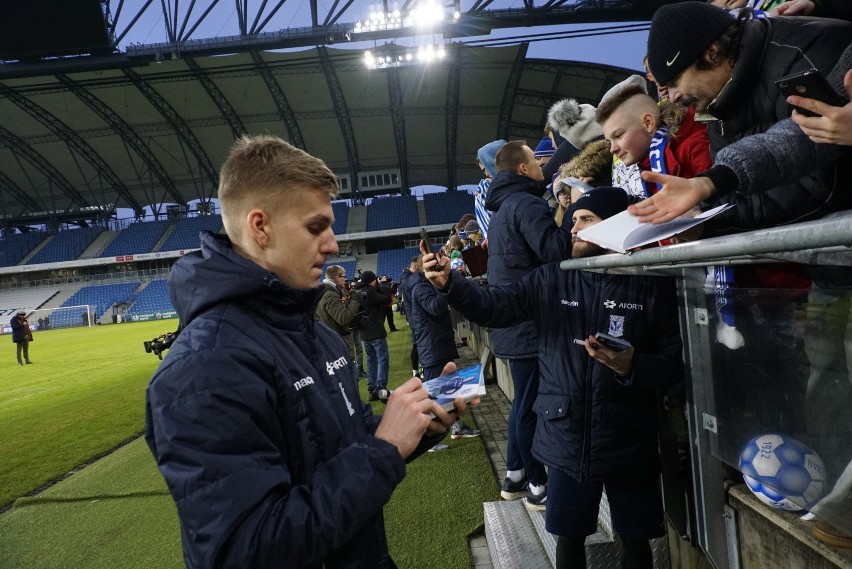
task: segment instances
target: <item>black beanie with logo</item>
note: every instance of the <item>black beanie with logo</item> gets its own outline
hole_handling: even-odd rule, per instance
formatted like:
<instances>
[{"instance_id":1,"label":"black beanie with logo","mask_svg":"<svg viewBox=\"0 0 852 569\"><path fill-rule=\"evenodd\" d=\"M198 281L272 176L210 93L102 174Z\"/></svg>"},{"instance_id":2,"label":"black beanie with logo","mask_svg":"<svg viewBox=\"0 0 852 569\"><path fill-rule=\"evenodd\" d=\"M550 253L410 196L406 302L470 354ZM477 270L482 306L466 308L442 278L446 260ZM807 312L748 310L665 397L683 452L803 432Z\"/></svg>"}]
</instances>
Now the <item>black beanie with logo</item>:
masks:
<instances>
[{"instance_id":1,"label":"black beanie with logo","mask_svg":"<svg viewBox=\"0 0 852 569\"><path fill-rule=\"evenodd\" d=\"M648 64L656 82L660 85L666 85L677 77L700 58L708 47L729 27L735 22L734 16L724 9L705 2L690 1L665 5L658 9L653 17L648 38Z\"/></svg>"},{"instance_id":2,"label":"black beanie with logo","mask_svg":"<svg viewBox=\"0 0 852 569\"><path fill-rule=\"evenodd\" d=\"M571 219L574 213L578 210L584 209L592 212L603 220L613 216L627 209L627 207L632 201L629 195L622 188L607 186L604 186L590 189L584 193L570 206L565 215L565 219Z\"/></svg>"}]
</instances>

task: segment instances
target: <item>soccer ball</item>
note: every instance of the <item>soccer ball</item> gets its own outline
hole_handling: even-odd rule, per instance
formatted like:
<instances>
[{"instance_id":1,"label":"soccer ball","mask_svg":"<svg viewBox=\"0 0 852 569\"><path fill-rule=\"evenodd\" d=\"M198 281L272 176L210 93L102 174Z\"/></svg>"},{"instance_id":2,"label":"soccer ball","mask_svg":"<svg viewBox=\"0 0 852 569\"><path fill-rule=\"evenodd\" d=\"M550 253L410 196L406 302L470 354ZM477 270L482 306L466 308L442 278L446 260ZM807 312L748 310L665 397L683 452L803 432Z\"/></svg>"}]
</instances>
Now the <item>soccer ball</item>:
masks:
<instances>
[{"instance_id":1,"label":"soccer ball","mask_svg":"<svg viewBox=\"0 0 852 569\"><path fill-rule=\"evenodd\" d=\"M823 462L817 454L805 444L794 438L784 434L770 433L753 438L744 447L740 455L739 466L747 485L760 501L777 509L792 511L811 508L825 493L825 470Z\"/></svg>"}]
</instances>

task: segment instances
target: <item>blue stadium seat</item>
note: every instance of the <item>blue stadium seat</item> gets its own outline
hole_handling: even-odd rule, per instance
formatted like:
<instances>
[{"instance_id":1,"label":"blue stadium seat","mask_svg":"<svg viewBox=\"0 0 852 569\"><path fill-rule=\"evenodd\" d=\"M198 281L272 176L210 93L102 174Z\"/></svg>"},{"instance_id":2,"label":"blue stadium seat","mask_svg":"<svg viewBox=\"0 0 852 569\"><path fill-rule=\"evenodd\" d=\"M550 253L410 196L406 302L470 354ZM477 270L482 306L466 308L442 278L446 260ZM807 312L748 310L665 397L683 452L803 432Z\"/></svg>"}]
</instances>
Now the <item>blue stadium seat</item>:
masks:
<instances>
[{"instance_id":1,"label":"blue stadium seat","mask_svg":"<svg viewBox=\"0 0 852 569\"><path fill-rule=\"evenodd\" d=\"M398 281L403 270L409 266L412 257L419 254L419 249L415 247L399 249L379 251L377 259L377 266L376 275L387 275L395 281Z\"/></svg>"},{"instance_id":2,"label":"blue stadium seat","mask_svg":"<svg viewBox=\"0 0 852 569\"><path fill-rule=\"evenodd\" d=\"M59 232L40 250L26 264L52 263L77 259L90 244L105 230L101 227L88 227L76 229L67 229Z\"/></svg>"},{"instance_id":3,"label":"blue stadium seat","mask_svg":"<svg viewBox=\"0 0 852 569\"><path fill-rule=\"evenodd\" d=\"M37 245L49 235L45 232L38 231L11 235L0 240L0 266L13 266L18 264Z\"/></svg>"},{"instance_id":4,"label":"blue stadium seat","mask_svg":"<svg viewBox=\"0 0 852 569\"><path fill-rule=\"evenodd\" d=\"M134 282L84 286L62 304L61 307L88 305L93 306L95 311L97 320L101 321L107 316L107 320L111 321L111 315L105 314L114 304L129 301L132 297L133 293L139 286L141 282ZM51 327L56 328L80 325L82 318L83 310L79 313L70 311L56 311L50 315Z\"/></svg>"},{"instance_id":5,"label":"blue stadium seat","mask_svg":"<svg viewBox=\"0 0 852 569\"><path fill-rule=\"evenodd\" d=\"M413 227L418 226L417 201L414 196L398 196L400 197L380 198L374 199L367 207L367 218L366 231L376 231Z\"/></svg>"},{"instance_id":6,"label":"blue stadium seat","mask_svg":"<svg viewBox=\"0 0 852 569\"><path fill-rule=\"evenodd\" d=\"M448 191L440 193L424 194L424 204L427 222L430 225L455 223L466 214L474 214L474 196L465 191Z\"/></svg>"},{"instance_id":7,"label":"blue stadium seat","mask_svg":"<svg viewBox=\"0 0 852 569\"><path fill-rule=\"evenodd\" d=\"M215 232L220 232L222 228L222 220L221 215L210 215L182 219L177 223L173 231L158 250L163 251L176 251L188 249L196 249L200 247L199 234L202 230L207 230Z\"/></svg>"},{"instance_id":8,"label":"blue stadium seat","mask_svg":"<svg viewBox=\"0 0 852 569\"><path fill-rule=\"evenodd\" d=\"M335 235L345 234L347 231L349 210L349 206L344 202L333 202L332 205L333 214L335 218L332 228Z\"/></svg>"},{"instance_id":9,"label":"blue stadium seat","mask_svg":"<svg viewBox=\"0 0 852 569\"><path fill-rule=\"evenodd\" d=\"M130 225L119 233L100 255L102 257L108 257L151 252L153 248L165 232L171 222L167 220L161 221L137 222Z\"/></svg>"},{"instance_id":10,"label":"blue stadium seat","mask_svg":"<svg viewBox=\"0 0 852 569\"><path fill-rule=\"evenodd\" d=\"M322 278L325 279L325 272L327 268L331 265L338 265L342 267L346 272L347 281L354 278L356 267L356 261L352 260L353 261L337 261L327 262L323 267L323 274Z\"/></svg>"},{"instance_id":11,"label":"blue stadium seat","mask_svg":"<svg viewBox=\"0 0 852 569\"><path fill-rule=\"evenodd\" d=\"M175 310L168 292L167 280L164 279L160 280L151 281L145 288L136 295L132 306L127 313L127 317L133 320L133 316L140 315L145 315L155 313L170 313Z\"/></svg>"}]
</instances>

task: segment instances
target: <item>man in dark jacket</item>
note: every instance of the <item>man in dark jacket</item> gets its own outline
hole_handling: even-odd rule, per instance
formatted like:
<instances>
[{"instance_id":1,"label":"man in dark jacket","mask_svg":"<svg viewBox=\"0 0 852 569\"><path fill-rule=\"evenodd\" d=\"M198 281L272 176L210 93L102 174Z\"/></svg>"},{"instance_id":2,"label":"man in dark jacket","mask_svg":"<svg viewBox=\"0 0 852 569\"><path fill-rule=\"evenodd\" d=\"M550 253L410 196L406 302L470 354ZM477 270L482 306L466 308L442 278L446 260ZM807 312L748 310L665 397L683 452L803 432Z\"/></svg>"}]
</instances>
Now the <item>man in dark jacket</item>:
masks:
<instances>
[{"instance_id":1,"label":"man in dark jacket","mask_svg":"<svg viewBox=\"0 0 852 569\"><path fill-rule=\"evenodd\" d=\"M316 315L319 320L340 334L346 343L350 354L350 361L355 369L357 378L360 372L354 340L353 330L356 318L361 308L360 304L357 299L345 294L346 278L346 273L344 268L338 265L331 265L326 270L326 278L321 282L324 290L316 309Z\"/></svg>"},{"instance_id":2,"label":"man in dark jacket","mask_svg":"<svg viewBox=\"0 0 852 569\"><path fill-rule=\"evenodd\" d=\"M345 344L338 335L313 317L322 290L319 285L326 257L337 253L330 198L337 195L337 180L323 162L275 137L246 137L237 142L221 171L218 195L227 235L202 234L201 251L188 254L175 263L170 276L170 294L184 327L147 387L146 439L176 503L181 528L185 563L189 569L310 567L371 569L395 567L388 550L381 510L405 474L405 462L442 439L456 417L437 406L416 378L395 389L381 418L360 400ZM456 407L464 410L464 400L457 399Z\"/></svg>"},{"instance_id":3,"label":"man in dark jacket","mask_svg":"<svg viewBox=\"0 0 852 569\"><path fill-rule=\"evenodd\" d=\"M533 269L547 262L569 258L571 253L571 239L570 226L558 227L548 206L541 198L543 175L532 150L521 141L512 141L501 147L494 159L497 171L486 199L486 206L493 211L489 232L488 283L498 285L516 282ZM539 367L537 356L538 340L533 322L521 322L506 328L496 328L492 331L495 356L508 360L514 388L514 397L509 417L507 451L507 471L500 494L505 499L526 498L527 505L536 509L544 509L546 472L530 451L537 418L531 407L538 389Z\"/></svg>"},{"instance_id":4,"label":"man in dark jacket","mask_svg":"<svg viewBox=\"0 0 852 569\"><path fill-rule=\"evenodd\" d=\"M446 365L460 356L456 348L455 335L447 301L424 276L419 261L417 269L410 277L410 305L409 324L411 328L413 340L417 347L418 357L423 370L423 380L427 381L439 377ZM451 428L451 437L455 439L477 437L481 431L471 428L459 419Z\"/></svg>"},{"instance_id":5,"label":"man in dark jacket","mask_svg":"<svg viewBox=\"0 0 852 569\"><path fill-rule=\"evenodd\" d=\"M505 326L524 321L534 322L538 333L537 355L541 370L539 390L535 403L538 420L533 446L533 454L548 467L547 531L558 536L555 566L560 569L585 568L584 537L595 532L602 487L606 488L615 531L619 534L624 550L624 567L651 569L653 564L648 540L665 534L658 476L660 469L657 434L657 389L683 380L682 348L673 282L665 278L560 270L558 262L541 266L512 284L481 288L451 273L447 260L424 256L425 276L446 294L451 304L472 320L486 326ZM602 187L587 192L569 208L573 234L625 209L629 198L620 188ZM599 331L631 342L624 352L606 348L594 337ZM575 238L573 257L593 256L606 252L599 247Z\"/></svg>"},{"instance_id":6,"label":"man in dark jacket","mask_svg":"<svg viewBox=\"0 0 852 569\"><path fill-rule=\"evenodd\" d=\"M367 385L370 401L379 400L378 390L386 389L388 381L389 357L387 342L387 333L384 326L385 316L385 306L391 302L391 294L389 286L385 282L380 283L373 271L363 271L359 280L356 285L357 297L362 307L366 321L360 328L362 343L366 355L367 375Z\"/></svg>"},{"instance_id":7,"label":"man in dark jacket","mask_svg":"<svg viewBox=\"0 0 852 569\"><path fill-rule=\"evenodd\" d=\"M648 63L656 81L667 86L671 101L685 105L693 103L698 112L705 111L719 120L708 126L712 154L747 135L765 131L776 123L789 117L793 109L774 83L783 77L815 67L826 76L852 39L852 24L843 21L814 18L780 18L750 19L750 10L743 10L736 19L721 8L702 2L682 2L661 7L655 14L648 39ZM705 224L705 235L761 228L821 217L828 213L852 207L852 192L835 191L838 184L845 184L852 174L852 163L837 161L818 172L760 193L731 193L711 205L729 201L738 205Z\"/></svg>"},{"instance_id":8,"label":"man in dark jacket","mask_svg":"<svg viewBox=\"0 0 852 569\"><path fill-rule=\"evenodd\" d=\"M12 340L17 346L16 350L17 362L19 366L32 363L29 358L28 351L28 346L32 339L32 335L26 315L25 311L21 309L11 318L10 323L12 330Z\"/></svg>"}]
</instances>

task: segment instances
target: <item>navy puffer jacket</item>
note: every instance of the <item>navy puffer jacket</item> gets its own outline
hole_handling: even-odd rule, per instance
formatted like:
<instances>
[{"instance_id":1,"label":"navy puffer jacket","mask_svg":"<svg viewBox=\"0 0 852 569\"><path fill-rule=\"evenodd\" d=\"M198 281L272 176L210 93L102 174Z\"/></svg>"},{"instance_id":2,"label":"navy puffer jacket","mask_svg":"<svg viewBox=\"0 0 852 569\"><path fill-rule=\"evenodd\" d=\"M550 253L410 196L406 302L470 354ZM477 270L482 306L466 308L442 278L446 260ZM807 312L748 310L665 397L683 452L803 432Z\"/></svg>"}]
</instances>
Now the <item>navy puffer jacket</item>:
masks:
<instances>
[{"instance_id":1,"label":"navy puffer jacket","mask_svg":"<svg viewBox=\"0 0 852 569\"><path fill-rule=\"evenodd\" d=\"M539 341L537 348L540 371L539 392L533 407L538 417L532 452L544 465L562 470L579 480L597 480L659 473L657 405L657 389L681 381L683 377L682 346L677 317L677 305L673 282L663 277L608 275L584 271L562 271L556 262L534 270L516 284L482 288L452 274L445 291L451 304L473 321L486 326L504 326L530 319L537 328ZM609 368L590 357L583 346L574 344L573 339L584 339L598 331L630 340L635 349L632 373L620 378Z\"/></svg>"},{"instance_id":2,"label":"navy puffer jacket","mask_svg":"<svg viewBox=\"0 0 852 569\"><path fill-rule=\"evenodd\" d=\"M180 517L185 562L188 568L273 568L290 567L369 568L391 567L383 524L382 509L405 474L404 462L394 446L373 436L379 420L360 399L348 352L342 338L312 316L322 288L295 290L284 285L277 276L233 252L227 237L204 233L200 252L189 253L175 264L170 277L170 293L184 327L148 386L146 412L146 439L176 503ZM435 443L424 439L424 450Z\"/></svg>"},{"instance_id":3,"label":"navy puffer jacket","mask_svg":"<svg viewBox=\"0 0 852 569\"><path fill-rule=\"evenodd\" d=\"M459 357L455 344L455 336L449 311L449 307L446 297L440 294L437 290L425 277L422 273L416 272L409 277L411 289L410 313L408 317L414 343L417 347L417 353L420 363L425 367L441 364L445 364Z\"/></svg>"},{"instance_id":4,"label":"navy puffer jacket","mask_svg":"<svg viewBox=\"0 0 852 569\"><path fill-rule=\"evenodd\" d=\"M570 258L572 247L570 222L561 228L557 226L547 203L539 197L542 192L542 186L530 178L502 171L494 177L486 199L486 207L494 213L490 222L488 238L488 285L497 285L517 282L531 270L545 263ZM500 358L515 359L536 357L538 343L535 328L531 322L526 322L507 328L495 328L492 332L495 355Z\"/></svg>"}]
</instances>

